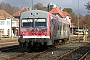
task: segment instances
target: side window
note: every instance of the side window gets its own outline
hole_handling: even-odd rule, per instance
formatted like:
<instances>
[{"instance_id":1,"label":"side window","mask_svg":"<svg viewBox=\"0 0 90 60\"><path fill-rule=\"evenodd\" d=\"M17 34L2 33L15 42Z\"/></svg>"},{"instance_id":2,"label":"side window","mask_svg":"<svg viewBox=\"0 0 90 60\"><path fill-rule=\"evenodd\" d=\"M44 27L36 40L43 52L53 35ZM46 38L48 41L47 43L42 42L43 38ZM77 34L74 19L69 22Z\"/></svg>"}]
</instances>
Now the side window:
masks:
<instances>
[{"instance_id":1,"label":"side window","mask_svg":"<svg viewBox=\"0 0 90 60\"><path fill-rule=\"evenodd\" d=\"M50 20L50 29L52 33L53 30L53 20Z\"/></svg>"},{"instance_id":2,"label":"side window","mask_svg":"<svg viewBox=\"0 0 90 60\"><path fill-rule=\"evenodd\" d=\"M61 34L62 26L62 22L59 23L60 34Z\"/></svg>"},{"instance_id":3,"label":"side window","mask_svg":"<svg viewBox=\"0 0 90 60\"><path fill-rule=\"evenodd\" d=\"M58 30L60 30L59 25L59 21L57 22L58 26L57 25Z\"/></svg>"}]
</instances>

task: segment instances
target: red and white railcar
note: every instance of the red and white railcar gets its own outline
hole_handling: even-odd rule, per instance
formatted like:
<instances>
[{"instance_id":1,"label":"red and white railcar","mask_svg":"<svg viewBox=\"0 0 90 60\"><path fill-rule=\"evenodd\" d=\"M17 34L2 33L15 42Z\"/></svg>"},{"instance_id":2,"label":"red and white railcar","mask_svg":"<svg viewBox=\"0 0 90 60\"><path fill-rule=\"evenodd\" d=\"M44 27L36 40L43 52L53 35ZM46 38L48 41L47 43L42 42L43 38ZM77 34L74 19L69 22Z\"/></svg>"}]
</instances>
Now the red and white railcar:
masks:
<instances>
[{"instance_id":1,"label":"red and white railcar","mask_svg":"<svg viewBox=\"0 0 90 60\"><path fill-rule=\"evenodd\" d=\"M33 47L47 46L54 45L61 42L64 42L69 39L70 32L69 34L70 30L70 25L68 21L63 19L64 18L60 18L48 12L39 10L32 10L28 11L21 13L20 17L19 26L19 30L18 43L19 41L20 45L25 46L30 48Z\"/></svg>"}]
</instances>

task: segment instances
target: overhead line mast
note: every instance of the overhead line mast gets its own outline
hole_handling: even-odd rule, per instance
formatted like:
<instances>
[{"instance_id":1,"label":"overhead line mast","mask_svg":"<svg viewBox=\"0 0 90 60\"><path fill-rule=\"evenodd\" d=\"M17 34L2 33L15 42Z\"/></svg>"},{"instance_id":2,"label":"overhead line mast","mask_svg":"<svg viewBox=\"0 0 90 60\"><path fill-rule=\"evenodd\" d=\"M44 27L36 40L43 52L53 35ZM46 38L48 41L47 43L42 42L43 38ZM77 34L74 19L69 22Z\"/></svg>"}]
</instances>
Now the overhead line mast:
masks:
<instances>
[{"instance_id":1,"label":"overhead line mast","mask_svg":"<svg viewBox=\"0 0 90 60\"><path fill-rule=\"evenodd\" d=\"M30 2L29 9L32 10L33 10L33 0L30 0Z\"/></svg>"}]
</instances>

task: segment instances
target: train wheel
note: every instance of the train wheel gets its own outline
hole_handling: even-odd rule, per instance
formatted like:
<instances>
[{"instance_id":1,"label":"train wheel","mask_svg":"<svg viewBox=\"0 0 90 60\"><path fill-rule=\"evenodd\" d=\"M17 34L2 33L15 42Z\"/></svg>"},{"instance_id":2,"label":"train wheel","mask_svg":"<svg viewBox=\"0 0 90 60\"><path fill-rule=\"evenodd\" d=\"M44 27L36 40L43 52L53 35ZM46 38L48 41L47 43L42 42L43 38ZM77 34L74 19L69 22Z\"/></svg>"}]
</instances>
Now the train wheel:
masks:
<instances>
[{"instance_id":1,"label":"train wheel","mask_svg":"<svg viewBox=\"0 0 90 60\"><path fill-rule=\"evenodd\" d=\"M45 41L44 45L41 46L42 49L47 49L48 47L46 42Z\"/></svg>"},{"instance_id":2,"label":"train wheel","mask_svg":"<svg viewBox=\"0 0 90 60\"><path fill-rule=\"evenodd\" d=\"M19 43L19 44L22 48L24 45L24 43Z\"/></svg>"},{"instance_id":3,"label":"train wheel","mask_svg":"<svg viewBox=\"0 0 90 60\"><path fill-rule=\"evenodd\" d=\"M59 40L59 45L63 44L62 43L62 40Z\"/></svg>"},{"instance_id":4,"label":"train wheel","mask_svg":"<svg viewBox=\"0 0 90 60\"><path fill-rule=\"evenodd\" d=\"M62 44L65 44L65 39L62 39Z\"/></svg>"},{"instance_id":5,"label":"train wheel","mask_svg":"<svg viewBox=\"0 0 90 60\"><path fill-rule=\"evenodd\" d=\"M54 46L55 46L59 44L59 40L54 40Z\"/></svg>"},{"instance_id":6,"label":"train wheel","mask_svg":"<svg viewBox=\"0 0 90 60\"><path fill-rule=\"evenodd\" d=\"M32 45L31 47L27 47L29 50L29 52L35 51L35 49Z\"/></svg>"}]
</instances>

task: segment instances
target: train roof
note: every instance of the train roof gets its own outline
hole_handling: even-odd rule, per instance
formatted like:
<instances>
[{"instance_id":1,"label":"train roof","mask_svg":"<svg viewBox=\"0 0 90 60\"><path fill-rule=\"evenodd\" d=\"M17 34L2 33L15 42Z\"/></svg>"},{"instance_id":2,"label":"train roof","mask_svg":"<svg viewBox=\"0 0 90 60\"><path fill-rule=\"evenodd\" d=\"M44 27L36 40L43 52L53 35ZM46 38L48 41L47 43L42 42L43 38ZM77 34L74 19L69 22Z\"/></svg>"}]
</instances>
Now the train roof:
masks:
<instances>
[{"instance_id":1,"label":"train roof","mask_svg":"<svg viewBox=\"0 0 90 60\"><path fill-rule=\"evenodd\" d=\"M50 12L39 10L28 10L30 11L22 12L20 16L25 18L26 16L26 18L29 17L27 18L32 17L47 17L49 13Z\"/></svg>"},{"instance_id":2,"label":"train roof","mask_svg":"<svg viewBox=\"0 0 90 60\"><path fill-rule=\"evenodd\" d=\"M47 13L48 15L49 12L41 10L30 10L28 11L22 12L21 14L27 13L30 12L38 12L41 13L39 12L43 13Z\"/></svg>"}]
</instances>

